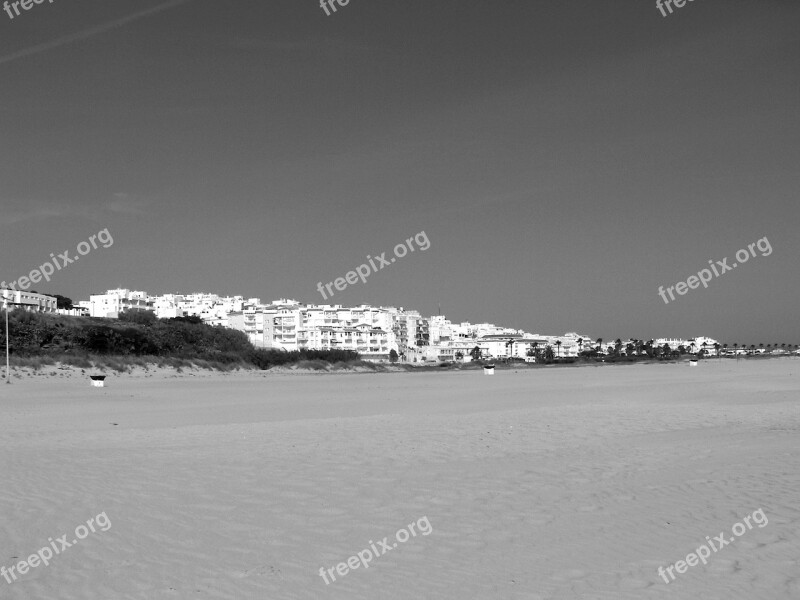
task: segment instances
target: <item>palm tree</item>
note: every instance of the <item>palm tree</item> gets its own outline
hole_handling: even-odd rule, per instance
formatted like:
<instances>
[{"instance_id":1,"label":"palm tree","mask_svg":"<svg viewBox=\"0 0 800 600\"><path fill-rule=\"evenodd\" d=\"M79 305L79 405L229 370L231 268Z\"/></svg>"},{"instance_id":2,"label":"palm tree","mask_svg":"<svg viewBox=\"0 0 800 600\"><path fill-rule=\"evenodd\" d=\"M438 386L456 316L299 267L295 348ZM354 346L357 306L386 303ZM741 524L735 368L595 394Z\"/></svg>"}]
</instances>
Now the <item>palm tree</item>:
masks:
<instances>
[{"instance_id":1,"label":"palm tree","mask_svg":"<svg viewBox=\"0 0 800 600\"><path fill-rule=\"evenodd\" d=\"M510 347L510 351L508 353L508 357L512 357L513 355L513 346L515 341L512 337L512 339L510 339L506 342L505 347L508 348Z\"/></svg>"},{"instance_id":2,"label":"palm tree","mask_svg":"<svg viewBox=\"0 0 800 600\"><path fill-rule=\"evenodd\" d=\"M720 357L720 349L721 347L719 343L715 343L714 346L715 351L718 358Z\"/></svg>"},{"instance_id":3,"label":"palm tree","mask_svg":"<svg viewBox=\"0 0 800 600\"><path fill-rule=\"evenodd\" d=\"M577 341L577 343L579 347L579 355L582 353L583 339L581 338L580 337Z\"/></svg>"},{"instance_id":4,"label":"palm tree","mask_svg":"<svg viewBox=\"0 0 800 600\"><path fill-rule=\"evenodd\" d=\"M696 345L694 340L691 340L690 345L691 353L694 354L695 352Z\"/></svg>"},{"instance_id":5,"label":"palm tree","mask_svg":"<svg viewBox=\"0 0 800 600\"><path fill-rule=\"evenodd\" d=\"M557 340L555 343L555 344L557 348L557 357L560 357L560 348L562 344L561 340Z\"/></svg>"},{"instance_id":6,"label":"palm tree","mask_svg":"<svg viewBox=\"0 0 800 600\"><path fill-rule=\"evenodd\" d=\"M602 348L603 338L600 337L596 339L597 349L602 351Z\"/></svg>"}]
</instances>

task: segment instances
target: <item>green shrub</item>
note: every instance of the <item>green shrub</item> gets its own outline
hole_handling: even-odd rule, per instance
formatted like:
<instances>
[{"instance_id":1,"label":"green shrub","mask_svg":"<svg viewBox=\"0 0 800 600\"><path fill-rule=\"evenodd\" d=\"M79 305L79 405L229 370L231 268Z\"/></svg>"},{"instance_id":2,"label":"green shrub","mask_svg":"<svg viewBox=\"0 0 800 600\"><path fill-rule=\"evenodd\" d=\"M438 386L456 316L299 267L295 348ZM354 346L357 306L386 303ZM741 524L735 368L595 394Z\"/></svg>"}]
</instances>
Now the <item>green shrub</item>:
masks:
<instances>
[{"instance_id":1,"label":"green shrub","mask_svg":"<svg viewBox=\"0 0 800 600\"><path fill-rule=\"evenodd\" d=\"M196 317L169 319L157 319L151 312L124 313L117 319L79 317L12 311L9 315L10 334L9 345L15 360L38 359L30 363L35 369L47 364L61 363L87 369L97 365L105 365L114 370L135 366L146 368L150 364L179 368L191 365L193 361L224 371L252 368L265 370L277 366L309 361L375 368L372 364L360 362L358 353L345 350L303 350L291 352L275 349L253 348L244 332L204 324ZM5 344L5 331L0 332L0 344Z\"/></svg>"}]
</instances>

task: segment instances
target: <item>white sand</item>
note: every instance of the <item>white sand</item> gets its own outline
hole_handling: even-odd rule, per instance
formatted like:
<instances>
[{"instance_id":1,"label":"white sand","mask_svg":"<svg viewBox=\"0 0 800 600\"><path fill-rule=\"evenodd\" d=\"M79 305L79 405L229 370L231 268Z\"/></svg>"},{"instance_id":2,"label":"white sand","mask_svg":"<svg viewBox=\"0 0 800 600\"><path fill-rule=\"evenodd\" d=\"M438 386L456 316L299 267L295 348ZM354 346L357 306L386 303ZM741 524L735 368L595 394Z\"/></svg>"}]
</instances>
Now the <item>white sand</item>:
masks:
<instances>
[{"instance_id":1,"label":"white sand","mask_svg":"<svg viewBox=\"0 0 800 600\"><path fill-rule=\"evenodd\" d=\"M110 531L93 534L10 585L0 578L0 598L29 600L382 598L571 599L800 599L800 358L764 361L705 361L696 369L685 364L499 371L490 378L479 372L316 375L284 374L182 377L109 377L108 388L92 389L84 377L25 377L0 388L0 565L12 565L58 537L105 510L112 524ZM667 586L655 570L684 558L710 536L716 536L759 507L769 517L768 526L751 530ZM433 529L327 586L317 572L341 561L426 515Z\"/></svg>"}]
</instances>

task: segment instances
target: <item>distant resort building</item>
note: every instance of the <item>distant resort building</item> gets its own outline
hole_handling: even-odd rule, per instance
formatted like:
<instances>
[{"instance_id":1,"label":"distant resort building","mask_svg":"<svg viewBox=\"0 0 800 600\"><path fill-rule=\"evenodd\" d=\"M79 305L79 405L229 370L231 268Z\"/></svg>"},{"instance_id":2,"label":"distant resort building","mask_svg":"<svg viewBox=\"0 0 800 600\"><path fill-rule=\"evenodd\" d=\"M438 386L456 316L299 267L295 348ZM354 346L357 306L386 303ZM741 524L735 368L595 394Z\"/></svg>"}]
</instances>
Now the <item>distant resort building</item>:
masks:
<instances>
[{"instance_id":1,"label":"distant resort building","mask_svg":"<svg viewBox=\"0 0 800 600\"><path fill-rule=\"evenodd\" d=\"M691 339L669 338L659 338L653 341L655 346L662 347L666 344L672 350L676 350L681 346L692 352L699 352L705 350L710 353L715 352L715 344L719 343L713 338L704 336L699 336Z\"/></svg>"},{"instance_id":2,"label":"distant resort building","mask_svg":"<svg viewBox=\"0 0 800 600\"><path fill-rule=\"evenodd\" d=\"M719 342L712 338L704 336L698 336L698 337L688 340L690 348L694 348L694 351L698 352L702 350L711 353L716 353L715 346Z\"/></svg>"},{"instance_id":3,"label":"distant resort building","mask_svg":"<svg viewBox=\"0 0 800 600\"><path fill-rule=\"evenodd\" d=\"M57 314L67 316L90 317L90 312L88 307L74 306L70 309L57 309Z\"/></svg>"},{"instance_id":4,"label":"distant resort building","mask_svg":"<svg viewBox=\"0 0 800 600\"><path fill-rule=\"evenodd\" d=\"M91 295L89 302L89 316L96 317L118 318L121 312L150 311L154 311L154 306L153 301L146 292L138 291L131 291L127 289L117 289L113 290L108 290L106 294L98 295Z\"/></svg>"},{"instance_id":5,"label":"distant resort building","mask_svg":"<svg viewBox=\"0 0 800 600\"><path fill-rule=\"evenodd\" d=\"M662 347L667 344L671 350L676 350L680 346L688 347L688 341L683 339L675 338L659 338L654 340L654 346Z\"/></svg>"},{"instance_id":6,"label":"distant resort building","mask_svg":"<svg viewBox=\"0 0 800 600\"><path fill-rule=\"evenodd\" d=\"M8 289L0 289L0 301L9 302L8 308L10 311L20 309L34 312L53 313L57 313L57 299L54 297L33 292Z\"/></svg>"}]
</instances>

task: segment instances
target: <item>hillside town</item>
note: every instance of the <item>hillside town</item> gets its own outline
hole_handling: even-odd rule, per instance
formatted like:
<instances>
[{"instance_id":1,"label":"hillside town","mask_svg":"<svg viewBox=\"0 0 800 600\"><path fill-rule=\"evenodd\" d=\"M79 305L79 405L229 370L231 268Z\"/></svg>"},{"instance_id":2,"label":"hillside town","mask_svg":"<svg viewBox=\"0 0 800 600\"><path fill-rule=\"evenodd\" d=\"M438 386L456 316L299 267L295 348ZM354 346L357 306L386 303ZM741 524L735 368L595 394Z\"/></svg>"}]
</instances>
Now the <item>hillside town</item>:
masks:
<instances>
[{"instance_id":1,"label":"hillside town","mask_svg":"<svg viewBox=\"0 0 800 600\"><path fill-rule=\"evenodd\" d=\"M290 351L305 349L322 350L340 349L358 352L363 360L378 362L398 361L412 363L469 362L476 358L535 362L541 353L548 352L556 358L571 358L589 350L601 356L610 354L625 355L640 354L654 348L703 354L735 356L745 354L780 354L792 352L793 346L721 345L717 340L706 336L684 339L675 338L607 340L573 332L560 335L534 333L488 323L452 322L443 315L423 316L417 311L398 307L377 307L365 304L354 306L305 304L289 299L279 299L266 303L259 299L203 293L151 295L147 292L120 288L97 294L70 307L58 307L58 298L34 292L0 290L10 307L71 316L117 319L124 312L150 312L160 319L194 317L206 325L230 328L244 332L254 347Z\"/></svg>"}]
</instances>

